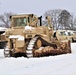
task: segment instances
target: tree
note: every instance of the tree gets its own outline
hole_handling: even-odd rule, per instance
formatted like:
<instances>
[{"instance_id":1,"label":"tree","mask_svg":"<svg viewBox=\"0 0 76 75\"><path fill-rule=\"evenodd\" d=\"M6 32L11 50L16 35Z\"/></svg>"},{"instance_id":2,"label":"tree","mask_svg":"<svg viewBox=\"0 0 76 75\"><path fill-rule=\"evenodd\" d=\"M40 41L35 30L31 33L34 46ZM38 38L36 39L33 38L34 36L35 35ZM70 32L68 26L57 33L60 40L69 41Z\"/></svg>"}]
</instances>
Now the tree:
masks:
<instances>
[{"instance_id":1,"label":"tree","mask_svg":"<svg viewBox=\"0 0 76 75\"><path fill-rule=\"evenodd\" d=\"M44 13L44 17L49 16L51 16L51 20L52 22L53 28L57 30L59 26L58 21L59 14L60 14L62 10L60 9L52 9L54 10L49 10Z\"/></svg>"},{"instance_id":2,"label":"tree","mask_svg":"<svg viewBox=\"0 0 76 75\"><path fill-rule=\"evenodd\" d=\"M4 27L9 28L10 26L10 16L15 14L13 13L9 12L11 13L5 13L2 15L0 15L0 22Z\"/></svg>"},{"instance_id":3,"label":"tree","mask_svg":"<svg viewBox=\"0 0 76 75\"><path fill-rule=\"evenodd\" d=\"M76 30L76 16L72 15L71 17L71 21L70 22L71 28L72 30Z\"/></svg>"},{"instance_id":4,"label":"tree","mask_svg":"<svg viewBox=\"0 0 76 75\"><path fill-rule=\"evenodd\" d=\"M70 28L69 23L70 23L70 19L71 15L70 14L67 10L64 10L60 13L58 21L60 25L63 25L61 26L63 30L64 29Z\"/></svg>"}]
</instances>

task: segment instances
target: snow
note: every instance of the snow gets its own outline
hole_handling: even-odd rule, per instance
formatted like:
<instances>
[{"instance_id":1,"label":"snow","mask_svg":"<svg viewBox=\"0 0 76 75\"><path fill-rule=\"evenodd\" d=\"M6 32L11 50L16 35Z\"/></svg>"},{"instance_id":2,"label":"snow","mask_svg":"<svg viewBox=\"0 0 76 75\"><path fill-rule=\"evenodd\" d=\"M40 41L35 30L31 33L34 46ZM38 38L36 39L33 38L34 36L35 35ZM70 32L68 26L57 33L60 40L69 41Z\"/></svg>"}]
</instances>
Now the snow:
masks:
<instances>
[{"instance_id":1,"label":"snow","mask_svg":"<svg viewBox=\"0 0 76 75\"><path fill-rule=\"evenodd\" d=\"M1 27L0 26L0 31L4 31L8 28Z\"/></svg>"},{"instance_id":2,"label":"snow","mask_svg":"<svg viewBox=\"0 0 76 75\"><path fill-rule=\"evenodd\" d=\"M37 50L41 50L45 47L41 47Z\"/></svg>"},{"instance_id":3,"label":"snow","mask_svg":"<svg viewBox=\"0 0 76 75\"><path fill-rule=\"evenodd\" d=\"M76 43L71 43L71 47L72 53L76 53Z\"/></svg>"},{"instance_id":4,"label":"snow","mask_svg":"<svg viewBox=\"0 0 76 75\"><path fill-rule=\"evenodd\" d=\"M19 35L18 40L24 40L24 36L20 36Z\"/></svg>"},{"instance_id":5,"label":"snow","mask_svg":"<svg viewBox=\"0 0 76 75\"><path fill-rule=\"evenodd\" d=\"M36 28L29 26L25 26L25 30L31 30Z\"/></svg>"},{"instance_id":6,"label":"snow","mask_svg":"<svg viewBox=\"0 0 76 75\"><path fill-rule=\"evenodd\" d=\"M0 50L0 75L76 75L76 59L75 61L76 57L76 53L75 49L76 43L71 43L72 53L70 54L65 54L54 56L45 57L35 58L29 58L21 57L15 58L13 57L5 58L3 54L3 49Z\"/></svg>"},{"instance_id":7,"label":"snow","mask_svg":"<svg viewBox=\"0 0 76 75\"><path fill-rule=\"evenodd\" d=\"M19 38L20 35L10 35L9 38Z\"/></svg>"},{"instance_id":8,"label":"snow","mask_svg":"<svg viewBox=\"0 0 76 75\"><path fill-rule=\"evenodd\" d=\"M24 40L24 36L18 35L10 35L9 38L12 38L20 40Z\"/></svg>"}]
</instances>

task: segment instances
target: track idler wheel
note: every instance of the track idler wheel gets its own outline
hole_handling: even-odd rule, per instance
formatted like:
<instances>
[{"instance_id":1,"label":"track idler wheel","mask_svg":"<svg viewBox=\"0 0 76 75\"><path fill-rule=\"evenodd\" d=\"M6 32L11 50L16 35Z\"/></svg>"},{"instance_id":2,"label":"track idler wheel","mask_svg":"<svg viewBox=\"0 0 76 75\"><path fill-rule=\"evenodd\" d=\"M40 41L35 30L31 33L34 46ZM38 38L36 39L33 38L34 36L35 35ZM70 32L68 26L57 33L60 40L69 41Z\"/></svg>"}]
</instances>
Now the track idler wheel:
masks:
<instances>
[{"instance_id":1,"label":"track idler wheel","mask_svg":"<svg viewBox=\"0 0 76 75\"><path fill-rule=\"evenodd\" d=\"M42 41L39 39L38 39L35 44L35 48L37 48L37 49L41 47L42 45Z\"/></svg>"}]
</instances>

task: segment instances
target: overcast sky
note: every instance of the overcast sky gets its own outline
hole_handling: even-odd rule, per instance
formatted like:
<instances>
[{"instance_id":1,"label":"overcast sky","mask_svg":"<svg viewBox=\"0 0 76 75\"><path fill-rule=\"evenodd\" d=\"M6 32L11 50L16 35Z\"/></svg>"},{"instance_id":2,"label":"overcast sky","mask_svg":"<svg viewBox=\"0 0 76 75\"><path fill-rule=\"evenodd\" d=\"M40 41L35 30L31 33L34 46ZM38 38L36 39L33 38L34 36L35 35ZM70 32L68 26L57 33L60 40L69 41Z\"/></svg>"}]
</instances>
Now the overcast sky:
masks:
<instances>
[{"instance_id":1,"label":"overcast sky","mask_svg":"<svg viewBox=\"0 0 76 75\"><path fill-rule=\"evenodd\" d=\"M2 13L7 12L20 13L34 13L38 15L40 15L44 14L44 12L50 9L65 9L69 11L69 12L73 12L76 16L76 0L0 0L0 14L4 14Z\"/></svg>"}]
</instances>

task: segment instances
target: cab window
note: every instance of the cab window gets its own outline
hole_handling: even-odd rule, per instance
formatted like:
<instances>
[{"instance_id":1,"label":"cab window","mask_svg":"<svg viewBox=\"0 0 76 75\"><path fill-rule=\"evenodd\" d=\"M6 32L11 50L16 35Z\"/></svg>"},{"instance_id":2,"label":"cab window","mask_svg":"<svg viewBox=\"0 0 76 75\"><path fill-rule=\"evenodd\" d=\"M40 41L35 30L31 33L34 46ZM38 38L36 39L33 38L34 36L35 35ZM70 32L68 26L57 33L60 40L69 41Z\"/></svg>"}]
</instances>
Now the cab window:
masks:
<instances>
[{"instance_id":1,"label":"cab window","mask_svg":"<svg viewBox=\"0 0 76 75\"><path fill-rule=\"evenodd\" d=\"M14 26L26 26L27 20L24 16L24 19L23 17L21 18L14 18L13 20Z\"/></svg>"}]
</instances>

